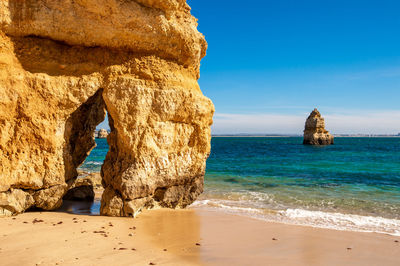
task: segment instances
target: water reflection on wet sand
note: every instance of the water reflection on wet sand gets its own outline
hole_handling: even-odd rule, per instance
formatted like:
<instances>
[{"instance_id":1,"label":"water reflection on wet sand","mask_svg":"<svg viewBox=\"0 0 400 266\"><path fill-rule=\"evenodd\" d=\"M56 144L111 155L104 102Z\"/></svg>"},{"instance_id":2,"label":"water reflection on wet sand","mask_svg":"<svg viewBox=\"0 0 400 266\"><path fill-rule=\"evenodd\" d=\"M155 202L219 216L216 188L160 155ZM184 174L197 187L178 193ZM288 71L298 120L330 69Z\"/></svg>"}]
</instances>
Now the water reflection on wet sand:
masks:
<instances>
[{"instance_id":1,"label":"water reflection on wet sand","mask_svg":"<svg viewBox=\"0 0 400 266\"><path fill-rule=\"evenodd\" d=\"M88 201L75 201L65 200L64 199L63 204L60 208L55 211L58 212L63 212L80 215L99 215L100 213L100 200L96 200L92 202Z\"/></svg>"}]
</instances>

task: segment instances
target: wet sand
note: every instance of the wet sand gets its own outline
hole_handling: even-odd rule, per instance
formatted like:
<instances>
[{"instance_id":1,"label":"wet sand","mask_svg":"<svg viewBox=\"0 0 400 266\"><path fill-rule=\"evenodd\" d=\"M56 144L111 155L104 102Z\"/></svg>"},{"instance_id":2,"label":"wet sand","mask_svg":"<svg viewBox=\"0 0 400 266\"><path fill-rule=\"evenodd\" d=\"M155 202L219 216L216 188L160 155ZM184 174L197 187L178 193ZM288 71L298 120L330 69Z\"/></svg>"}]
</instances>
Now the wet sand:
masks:
<instances>
[{"instance_id":1,"label":"wet sand","mask_svg":"<svg viewBox=\"0 0 400 266\"><path fill-rule=\"evenodd\" d=\"M187 210L159 210L145 211L136 219L80 215L57 212L32 212L13 217L0 218L0 249L1 265L400 265L400 242L400 238L384 234L349 232L264 222L255 219L200 209L191 209Z\"/></svg>"}]
</instances>

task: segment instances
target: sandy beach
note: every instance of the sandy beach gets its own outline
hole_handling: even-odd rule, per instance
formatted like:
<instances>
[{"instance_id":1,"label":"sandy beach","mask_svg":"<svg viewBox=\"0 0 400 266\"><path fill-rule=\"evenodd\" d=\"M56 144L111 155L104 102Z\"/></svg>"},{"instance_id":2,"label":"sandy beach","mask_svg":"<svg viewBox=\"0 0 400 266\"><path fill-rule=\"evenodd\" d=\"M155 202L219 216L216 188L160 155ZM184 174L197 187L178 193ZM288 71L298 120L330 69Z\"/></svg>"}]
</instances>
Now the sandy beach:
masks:
<instances>
[{"instance_id":1,"label":"sandy beach","mask_svg":"<svg viewBox=\"0 0 400 266\"><path fill-rule=\"evenodd\" d=\"M1 233L0 238L1 265L214 265L400 265L400 237L381 234L339 231L266 222L234 215L201 209L177 210L161 210L144 211L137 219L68 214L59 212L30 212L14 217L0 218Z\"/></svg>"}]
</instances>

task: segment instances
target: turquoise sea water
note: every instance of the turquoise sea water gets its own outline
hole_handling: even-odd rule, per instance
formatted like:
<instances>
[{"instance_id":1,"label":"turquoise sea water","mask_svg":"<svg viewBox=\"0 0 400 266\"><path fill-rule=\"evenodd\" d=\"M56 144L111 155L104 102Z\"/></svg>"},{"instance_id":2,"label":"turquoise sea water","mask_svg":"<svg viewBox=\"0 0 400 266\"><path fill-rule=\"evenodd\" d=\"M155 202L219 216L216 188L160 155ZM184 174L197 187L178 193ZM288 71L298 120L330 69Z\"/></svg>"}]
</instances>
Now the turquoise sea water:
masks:
<instances>
[{"instance_id":1,"label":"turquoise sea water","mask_svg":"<svg viewBox=\"0 0 400 266\"><path fill-rule=\"evenodd\" d=\"M400 138L335 138L335 145L320 147L306 146L302 145L302 138L288 137L271 138L255 137L213 137L212 142L212 151L207 163L204 192L193 206L197 208L206 208L242 214L261 219L322 227L400 234ZM99 171L108 149L106 140L97 139L98 147L94 149L81 168L91 171Z\"/></svg>"}]
</instances>

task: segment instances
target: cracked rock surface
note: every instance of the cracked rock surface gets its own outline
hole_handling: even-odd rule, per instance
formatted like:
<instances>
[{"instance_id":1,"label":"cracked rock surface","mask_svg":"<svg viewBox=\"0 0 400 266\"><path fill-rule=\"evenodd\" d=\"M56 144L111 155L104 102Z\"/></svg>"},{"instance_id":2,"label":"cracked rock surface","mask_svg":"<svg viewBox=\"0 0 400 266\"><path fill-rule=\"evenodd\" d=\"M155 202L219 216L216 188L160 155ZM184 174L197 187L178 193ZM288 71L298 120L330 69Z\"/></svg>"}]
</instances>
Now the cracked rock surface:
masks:
<instances>
[{"instance_id":1,"label":"cracked rock surface","mask_svg":"<svg viewBox=\"0 0 400 266\"><path fill-rule=\"evenodd\" d=\"M207 44L203 35L198 32L196 19L191 16L189 7L184 0L137 0L133 1L111 0L61 0L0 1L0 215L13 215L34 207L49 210L57 208L62 204L62 199L78 176L77 169L95 146L94 129L108 115L111 132L107 138L110 148L101 170L102 184L105 189L101 205L101 214L116 216L134 216L143 208L161 207L182 208L193 202L202 191L206 161L210 151L211 127L214 110L212 102L201 93L198 82L201 57L205 56Z\"/></svg>"}]
</instances>

